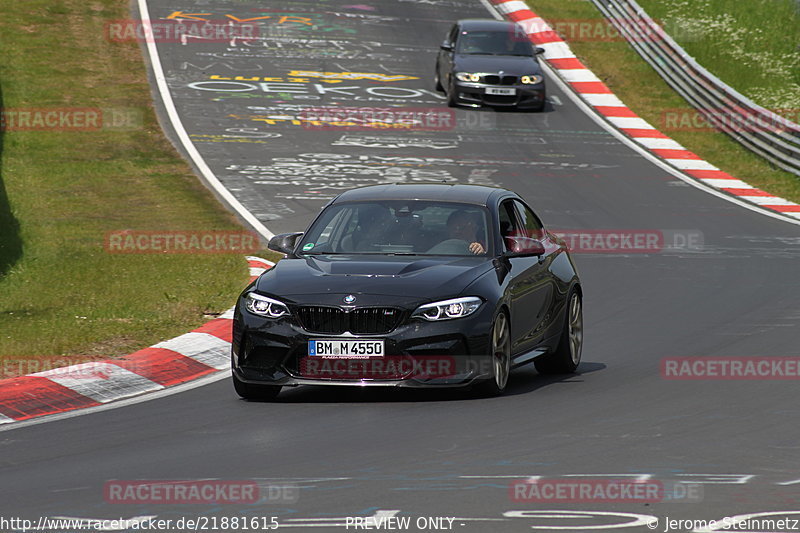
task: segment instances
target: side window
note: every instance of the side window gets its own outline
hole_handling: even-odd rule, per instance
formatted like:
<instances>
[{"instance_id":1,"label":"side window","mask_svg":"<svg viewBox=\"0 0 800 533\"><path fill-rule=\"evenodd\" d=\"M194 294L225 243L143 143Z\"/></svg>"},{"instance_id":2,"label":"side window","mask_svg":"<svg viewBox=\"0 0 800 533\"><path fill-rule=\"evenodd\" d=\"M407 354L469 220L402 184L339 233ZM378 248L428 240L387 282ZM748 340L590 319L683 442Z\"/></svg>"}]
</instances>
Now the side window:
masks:
<instances>
[{"instance_id":1,"label":"side window","mask_svg":"<svg viewBox=\"0 0 800 533\"><path fill-rule=\"evenodd\" d=\"M351 209L343 209L334 215L334 216L324 228L313 245L317 248L330 251L331 247L328 245L337 243L342 238L342 228L353 218Z\"/></svg>"},{"instance_id":2,"label":"side window","mask_svg":"<svg viewBox=\"0 0 800 533\"><path fill-rule=\"evenodd\" d=\"M515 235L519 235L520 228L516 218L514 205L512 200L506 200L501 205L499 211L499 227L502 240L503 251L508 251L507 243L505 239L507 237Z\"/></svg>"},{"instance_id":3,"label":"side window","mask_svg":"<svg viewBox=\"0 0 800 533\"><path fill-rule=\"evenodd\" d=\"M543 225L536 215L532 211L532 210L522 203L514 199L513 203L518 217L522 224L522 228L526 237L537 239L541 239L543 235Z\"/></svg>"}]
</instances>

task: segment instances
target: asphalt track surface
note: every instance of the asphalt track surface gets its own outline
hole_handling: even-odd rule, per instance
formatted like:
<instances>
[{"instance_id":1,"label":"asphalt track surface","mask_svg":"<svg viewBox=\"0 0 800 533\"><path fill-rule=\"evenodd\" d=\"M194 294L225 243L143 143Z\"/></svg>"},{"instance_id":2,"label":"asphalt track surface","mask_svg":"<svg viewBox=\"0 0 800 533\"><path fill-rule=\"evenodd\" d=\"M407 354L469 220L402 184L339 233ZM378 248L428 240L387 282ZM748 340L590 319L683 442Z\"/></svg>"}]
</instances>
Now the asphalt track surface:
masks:
<instances>
[{"instance_id":1,"label":"asphalt track surface","mask_svg":"<svg viewBox=\"0 0 800 533\"><path fill-rule=\"evenodd\" d=\"M457 517L451 528L463 531L580 531L588 525L612 529L637 517L515 513L565 509L687 519L710 519L768 511L800 511L800 429L797 385L792 381L677 381L661 379L660 359L683 356L797 356L800 319L798 271L800 228L718 199L684 183L639 156L601 129L550 81L550 103L543 114L462 109L455 111L456 127L441 131L358 131L320 130L264 117L295 115L302 105L447 107L433 91L432 71L437 47L453 19L490 16L478 0L389 0L292 2L287 12L280 5L217 0L172 2L149 0L153 21L177 11L212 14L203 18L272 16L261 23L262 40L249 43L160 43L158 47L179 114L198 149L219 179L273 232L302 230L328 197L352 185L432 178L506 186L525 196L552 229L678 230L702 235L703 246L644 254L576 254L585 292L585 347L578 375L565 378L543 377L530 368L514 372L505 397L479 400L465 393L305 387L283 391L275 404L239 401L227 379L169 396L106 411L0 432L0 516L30 518L63 516L87 518L276 517L281 525L318 530L345 530L345 517L396 516L420 517ZM507 488L516 478L586 475L652 475L652 479L700 483L702 502L513 502ZM110 480L216 479L298 486L297 498L252 505L116 504L105 501L103 487ZM287 81L292 70L375 73L415 77L400 81L360 79L320 85L329 88L355 87L322 96L312 81ZM295 92L199 90L188 85L213 78L277 78ZM628 530L650 531L642 522Z\"/></svg>"}]
</instances>

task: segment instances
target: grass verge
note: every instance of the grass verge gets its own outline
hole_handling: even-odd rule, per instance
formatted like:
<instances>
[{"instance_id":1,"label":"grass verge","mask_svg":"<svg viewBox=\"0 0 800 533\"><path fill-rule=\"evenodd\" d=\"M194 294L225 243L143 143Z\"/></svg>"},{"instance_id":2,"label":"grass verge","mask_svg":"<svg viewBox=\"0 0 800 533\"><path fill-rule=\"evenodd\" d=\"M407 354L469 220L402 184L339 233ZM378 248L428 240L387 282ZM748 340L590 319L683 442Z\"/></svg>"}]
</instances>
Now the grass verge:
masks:
<instances>
[{"instance_id":1,"label":"grass verge","mask_svg":"<svg viewBox=\"0 0 800 533\"><path fill-rule=\"evenodd\" d=\"M127 229L147 231L244 232L244 228L212 196L164 137L155 117L139 44L107 41L103 31L107 21L129 18L127 0L27 0L23 2L5 2L0 27L3 49L0 59L0 105L5 111L6 127L0 133L0 363L4 363L4 376L32 371L54 358L71 363L125 354L188 331L232 305L248 278L244 253L165 254L107 253L105 244L106 232ZM71 132L62 124L39 131L22 127L20 110L71 110L78 108L103 109L102 128ZM109 123L110 109L127 120L121 127Z\"/></svg>"},{"instance_id":2,"label":"grass verge","mask_svg":"<svg viewBox=\"0 0 800 533\"><path fill-rule=\"evenodd\" d=\"M584 0L528 0L529 8L555 27L573 28L578 21L598 30L571 35L562 33L575 54L637 114L696 154L723 170L755 186L778 196L800 203L800 178L790 173L779 170L760 157L752 153L724 134L713 130L701 129L686 131L667 127L666 117L671 113L683 111L693 115L692 108L620 37L608 38L614 34L604 30L604 18L591 2Z\"/></svg>"},{"instance_id":3,"label":"grass verge","mask_svg":"<svg viewBox=\"0 0 800 533\"><path fill-rule=\"evenodd\" d=\"M785 112L790 119L797 121L800 104L800 2L794 0L674 0L667 2L659 0L637 0L652 18L663 21L665 28L681 46L701 64L722 80L763 107L771 108L778 112Z\"/></svg>"}]
</instances>

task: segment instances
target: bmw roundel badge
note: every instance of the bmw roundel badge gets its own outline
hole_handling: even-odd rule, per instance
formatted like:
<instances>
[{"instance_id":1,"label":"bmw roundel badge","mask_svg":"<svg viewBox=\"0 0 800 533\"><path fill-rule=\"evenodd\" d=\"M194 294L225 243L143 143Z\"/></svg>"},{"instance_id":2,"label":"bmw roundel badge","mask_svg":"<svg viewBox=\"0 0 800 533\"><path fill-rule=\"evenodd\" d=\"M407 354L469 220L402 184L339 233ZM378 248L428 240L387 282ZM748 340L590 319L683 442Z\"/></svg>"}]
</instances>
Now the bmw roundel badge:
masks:
<instances>
[{"instance_id":1,"label":"bmw roundel badge","mask_svg":"<svg viewBox=\"0 0 800 533\"><path fill-rule=\"evenodd\" d=\"M351 304L356 301L356 297L353 295L351 294L344 297L343 300L346 304Z\"/></svg>"}]
</instances>

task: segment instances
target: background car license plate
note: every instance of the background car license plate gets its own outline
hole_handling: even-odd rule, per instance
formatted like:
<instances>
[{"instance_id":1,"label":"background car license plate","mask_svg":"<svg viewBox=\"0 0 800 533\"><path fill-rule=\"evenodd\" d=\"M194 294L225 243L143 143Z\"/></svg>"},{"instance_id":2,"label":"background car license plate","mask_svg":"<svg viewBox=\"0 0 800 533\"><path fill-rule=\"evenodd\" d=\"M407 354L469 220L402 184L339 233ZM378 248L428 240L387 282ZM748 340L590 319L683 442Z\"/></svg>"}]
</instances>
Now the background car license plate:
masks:
<instances>
[{"instance_id":1,"label":"background car license plate","mask_svg":"<svg viewBox=\"0 0 800 533\"><path fill-rule=\"evenodd\" d=\"M495 95L513 96L516 95L516 88L501 88L487 87L485 90L486 94Z\"/></svg>"},{"instance_id":2,"label":"background car license plate","mask_svg":"<svg viewBox=\"0 0 800 533\"><path fill-rule=\"evenodd\" d=\"M309 356L314 356L330 358L355 358L376 357L384 355L384 340L343 340L337 339L333 340L321 339L319 340L309 340L308 351Z\"/></svg>"}]
</instances>

